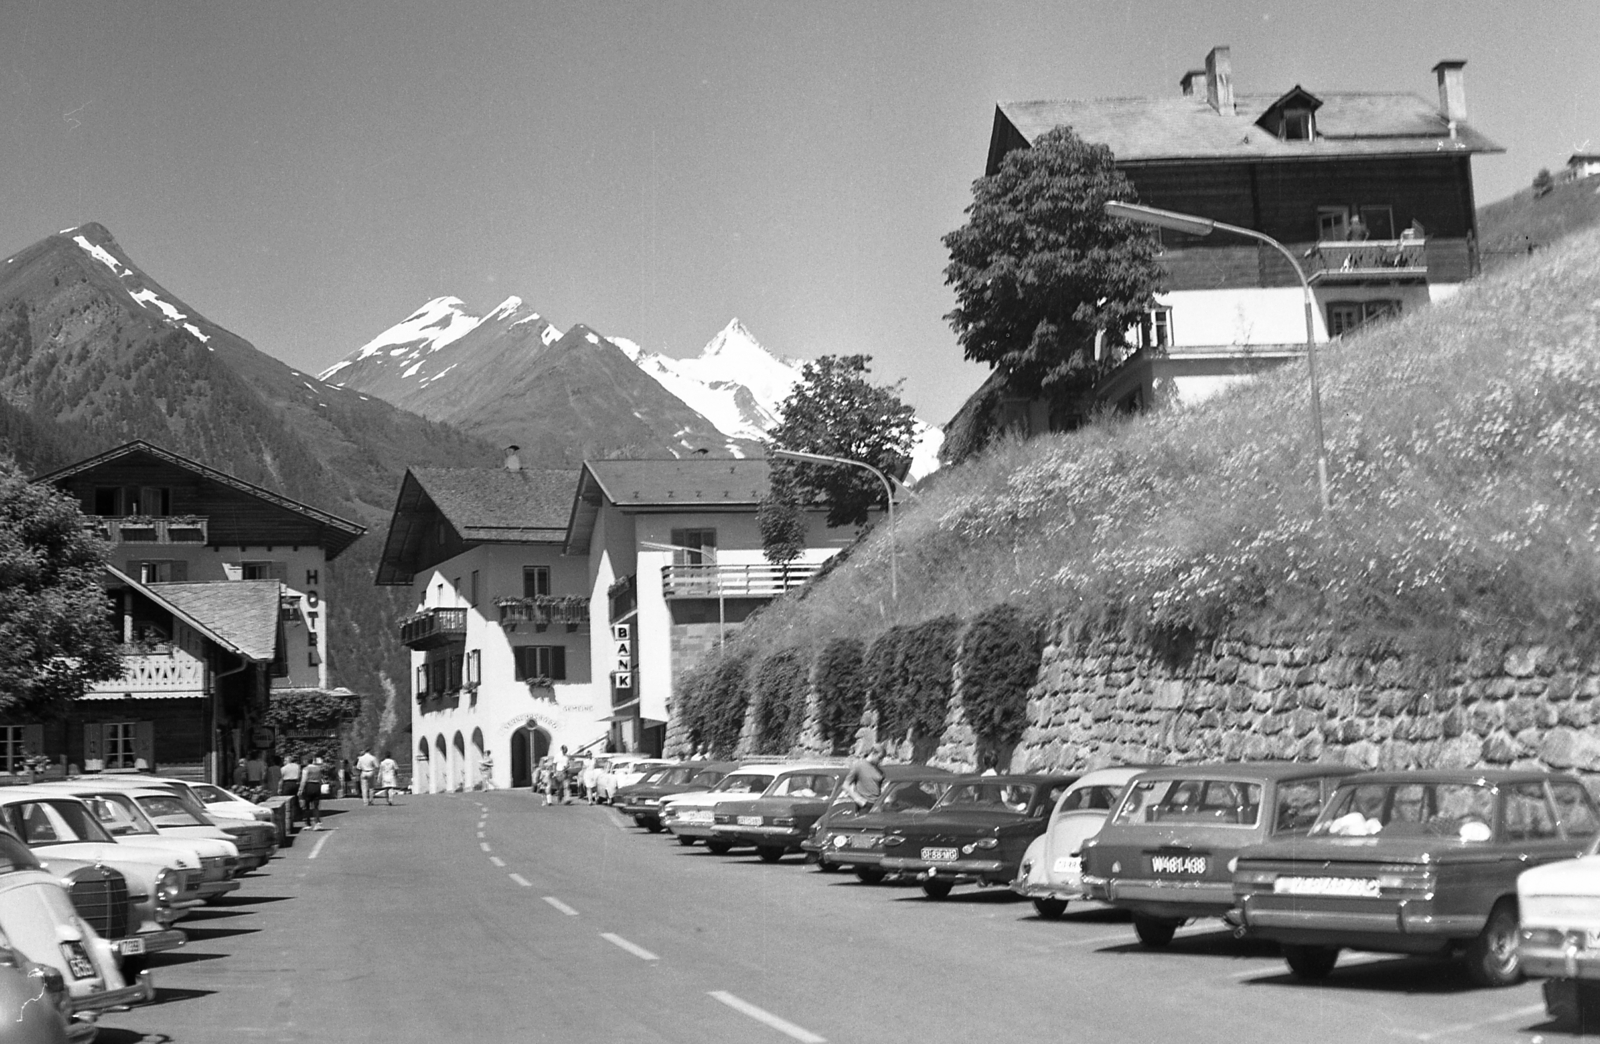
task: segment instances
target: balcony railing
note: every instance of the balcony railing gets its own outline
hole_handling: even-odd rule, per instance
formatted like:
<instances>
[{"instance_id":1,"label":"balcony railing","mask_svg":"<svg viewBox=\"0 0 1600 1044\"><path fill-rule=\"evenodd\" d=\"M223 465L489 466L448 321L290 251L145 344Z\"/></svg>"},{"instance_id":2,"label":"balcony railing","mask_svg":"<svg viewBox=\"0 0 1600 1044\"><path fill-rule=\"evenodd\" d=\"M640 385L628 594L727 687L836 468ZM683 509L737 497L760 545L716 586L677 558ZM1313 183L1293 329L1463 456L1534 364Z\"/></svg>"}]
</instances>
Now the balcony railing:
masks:
<instances>
[{"instance_id":1,"label":"balcony railing","mask_svg":"<svg viewBox=\"0 0 1600 1044\"><path fill-rule=\"evenodd\" d=\"M711 564L673 565L663 568L663 592L666 598L772 598L805 584L821 569L820 563L798 563L782 566L764 563L746 565L732 564Z\"/></svg>"},{"instance_id":2,"label":"balcony railing","mask_svg":"<svg viewBox=\"0 0 1600 1044\"><path fill-rule=\"evenodd\" d=\"M169 645L143 646L144 645L123 646L123 675L118 679L93 683L89 687L89 693L124 694L187 692L200 696L207 692L206 665L204 661Z\"/></svg>"},{"instance_id":3,"label":"balcony railing","mask_svg":"<svg viewBox=\"0 0 1600 1044\"><path fill-rule=\"evenodd\" d=\"M465 641L467 626L467 610L463 608L437 608L424 610L401 620L401 638L403 645L416 650L431 649Z\"/></svg>"},{"instance_id":4,"label":"balcony railing","mask_svg":"<svg viewBox=\"0 0 1600 1044\"><path fill-rule=\"evenodd\" d=\"M505 598L497 601L502 627L513 629L522 624L529 624L537 631L543 631L552 623L565 626L567 630L574 631L589 622L589 599L579 596L546 596L524 598Z\"/></svg>"},{"instance_id":5,"label":"balcony railing","mask_svg":"<svg viewBox=\"0 0 1600 1044\"><path fill-rule=\"evenodd\" d=\"M208 539L208 518L200 516L92 516L86 522L86 527L112 543L193 544L206 544Z\"/></svg>"},{"instance_id":6,"label":"balcony railing","mask_svg":"<svg viewBox=\"0 0 1600 1044\"><path fill-rule=\"evenodd\" d=\"M1425 240L1420 238L1404 238L1395 240L1337 241L1319 242L1306 252L1308 280L1314 283L1415 282L1425 280L1428 272Z\"/></svg>"}]
</instances>

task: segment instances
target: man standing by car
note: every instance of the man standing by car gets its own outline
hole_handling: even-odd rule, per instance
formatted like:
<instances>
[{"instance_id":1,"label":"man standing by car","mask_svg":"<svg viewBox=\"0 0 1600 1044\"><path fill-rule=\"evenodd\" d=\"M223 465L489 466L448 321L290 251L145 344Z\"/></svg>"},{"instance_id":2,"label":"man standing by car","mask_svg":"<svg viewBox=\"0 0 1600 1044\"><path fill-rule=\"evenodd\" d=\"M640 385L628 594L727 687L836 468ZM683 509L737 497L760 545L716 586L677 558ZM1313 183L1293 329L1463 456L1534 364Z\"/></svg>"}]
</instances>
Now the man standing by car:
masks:
<instances>
[{"instance_id":1,"label":"man standing by car","mask_svg":"<svg viewBox=\"0 0 1600 1044\"><path fill-rule=\"evenodd\" d=\"M372 753L369 748L364 748L357 761L356 765L359 776L361 796L365 805L369 806L373 804L374 786L378 769L378 760Z\"/></svg>"},{"instance_id":2,"label":"man standing by car","mask_svg":"<svg viewBox=\"0 0 1600 1044\"><path fill-rule=\"evenodd\" d=\"M883 744L875 744L869 751L865 758L854 763L843 781L842 793L856 804L859 809L864 810L875 802L880 794L884 774L880 766L884 757Z\"/></svg>"}]
</instances>

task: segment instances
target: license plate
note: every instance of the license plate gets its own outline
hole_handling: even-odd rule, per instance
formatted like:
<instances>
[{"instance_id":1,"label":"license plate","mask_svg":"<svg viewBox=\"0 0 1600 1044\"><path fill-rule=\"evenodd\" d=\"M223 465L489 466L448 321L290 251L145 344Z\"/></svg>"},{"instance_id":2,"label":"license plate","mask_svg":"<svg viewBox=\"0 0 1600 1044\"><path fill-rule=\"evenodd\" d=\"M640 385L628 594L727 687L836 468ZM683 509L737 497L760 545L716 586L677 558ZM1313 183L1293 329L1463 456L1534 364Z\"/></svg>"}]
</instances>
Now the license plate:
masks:
<instances>
[{"instance_id":1,"label":"license plate","mask_svg":"<svg viewBox=\"0 0 1600 1044\"><path fill-rule=\"evenodd\" d=\"M851 848L873 848L877 840L875 835L856 834L849 837L848 843Z\"/></svg>"},{"instance_id":2,"label":"license plate","mask_svg":"<svg viewBox=\"0 0 1600 1044\"><path fill-rule=\"evenodd\" d=\"M1273 881L1273 889L1276 894L1354 897L1375 898L1379 897L1379 882L1374 878L1310 877L1293 876L1280 876Z\"/></svg>"},{"instance_id":3,"label":"license plate","mask_svg":"<svg viewBox=\"0 0 1600 1044\"><path fill-rule=\"evenodd\" d=\"M1056 858L1053 865L1053 872L1057 874L1072 875L1081 874L1082 861L1080 857L1072 856L1065 856Z\"/></svg>"},{"instance_id":4,"label":"license plate","mask_svg":"<svg viewBox=\"0 0 1600 1044\"><path fill-rule=\"evenodd\" d=\"M656 800L651 798L640 798L636 803L642 806L652 806L658 803Z\"/></svg>"},{"instance_id":5,"label":"license plate","mask_svg":"<svg viewBox=\"0 0 1600 1044\"><path fill-rule=\"evenodd\" d=\"M75 979L84 979L94 977L96 972L81 942L68 942L62 944L62 950L65 955L69 969Z\"/></svg>"},{"instance_id":6,"label":"license plate","mask_svg":"<svg viewBox=\"0 0 1600 1044\"><path fill-rule=\"evenodd\" d=\"M762 825L762 816L741 815L736 817L737 825L751 827Z\"/></svg>"},{"instance_id":7,"label":"license plate","mask_svg":"<svg viewBox=\"0 0 1600 1044\"><path fill-rule=\"evenodd\" d=\"M1208 867L1208 857L1201 855L1152 855L1151 860L1151 870L1156 874L1193 876L1206 874Z\"/></svg>"},{"instance_id":8,"label":"license plate","mask_svg":"<svg viewBox=\"0 0 1600 1044\"><path fill-rule=\"evenodd\" d=\"M680 814L680 821L689 824L709 824L713 822L713 813L709 811L687 811Z\"/></svg>"},{"instance_id":9,"label":"license plate","mask_svg":"<svg viewBox=\"0 0 1600 1044\"><path fill-rule=\"evenodd\" d=\"M145 940L141 938L128 938L119 941L117 945L119 953L125 956L142 954L146 952Z\"/></svg>"},{"instance_id":10,"label":"license plate","mask_svg":"<svg viewBox=\"0 0 1600 1044\"><path fill-rule=\"evenodd\" d=\"M956 848L942 847L926 847L921 849L921 860L929 862L952 862L958 859L960 851Z\"/></svg>"}]
</instances>

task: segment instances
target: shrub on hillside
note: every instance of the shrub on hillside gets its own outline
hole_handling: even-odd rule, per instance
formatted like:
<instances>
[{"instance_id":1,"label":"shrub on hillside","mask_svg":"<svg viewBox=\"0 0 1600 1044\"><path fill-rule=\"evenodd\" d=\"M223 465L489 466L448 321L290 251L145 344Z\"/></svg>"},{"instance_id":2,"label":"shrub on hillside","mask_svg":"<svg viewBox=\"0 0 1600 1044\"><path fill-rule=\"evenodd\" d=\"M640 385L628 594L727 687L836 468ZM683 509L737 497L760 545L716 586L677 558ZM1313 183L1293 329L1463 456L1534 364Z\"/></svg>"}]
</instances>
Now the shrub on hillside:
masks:
<instances>
[{"instance_id":1,"label":"shrub on hillside","mask_svg":"<svg viewBox=\"0 0 1600 1044\"><path fill-rule=\"evenodd\" d=\"M732 755L738 743L750 698L749 673L750 653L743 651L727 653L707 670L699 685L698 718L700 741L712 756L725 757Z\"/></svg>"},{"instance_id":2,"label":"shrub on hillside","mask_svg":"<svg viewBox=\"0 0 1600 1044\"><path fill-rule=\"evenodd\" d=\"M971 621L960 643L963 672L962 698L968 723L982 742L1001 745L1013 744L1020 740L1027 721L1028 690L1036 683L1041 659L1038 623L1013 605L1001 604L987 609Z\"/></svg>"},{"instance_id":3,"label":"shrub on hillside","mask_svg":"<svg viewBox=\"0 0 1600 1044\"><path fill-rule=\"evenodd\" d=\"M817 657L814 670L820 732L829 753L839 753L847 750L854 739L866 704L867 682L864 660L865 646L857 637L835 638L824 644Z\"/></svg>"},{"instance_id":4,"label":"shrub on hillside","mask_svg":"<svg viewBox=\"0 0 1600 1044\"><path fill-rule=\"evenodd\" d=\"M893 669L880 690L880 735L898 738L909 735L915 747L923 741L936 741L942 735L951 695L960 623L954 616L941 616L910 626L900 628L894 651Z\"/></svg>"},{"instance_id":5,"label":"shrub on hillside","mask_svg":"<svg viewBox=\"0 0 1600 1044\"><path fill-rule=\"evenodd\" d=\"M755 752L763 754L785 754L794 746L804 720L808 690L808 680L805 659L799 650L787 649L766 657L756 669L753 682L753 695L755 703Z\"/></svg>"}]
</instances>

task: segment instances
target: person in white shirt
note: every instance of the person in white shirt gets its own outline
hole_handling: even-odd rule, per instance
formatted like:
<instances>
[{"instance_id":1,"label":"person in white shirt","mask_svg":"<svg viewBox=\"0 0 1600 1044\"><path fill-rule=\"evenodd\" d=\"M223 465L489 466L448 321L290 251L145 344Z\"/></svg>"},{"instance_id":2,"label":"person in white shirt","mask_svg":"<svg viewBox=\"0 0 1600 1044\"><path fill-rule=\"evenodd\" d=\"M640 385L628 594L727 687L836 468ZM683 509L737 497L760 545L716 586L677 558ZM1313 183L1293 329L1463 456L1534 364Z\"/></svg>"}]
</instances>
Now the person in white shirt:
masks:
<instances>
[{"instance_id":1,"label":"person in white shirt","mask_svg":"<svg viewBox=\"0 0 1600 1044\"><path fill-rule=\"evenodd\" d=\"M364 748L357 760L357 770L359 775L361 794L364 804L369 806L373 804L375 779L379 768L379 762L369 749Z\"/></svg>"}]
</instances>

